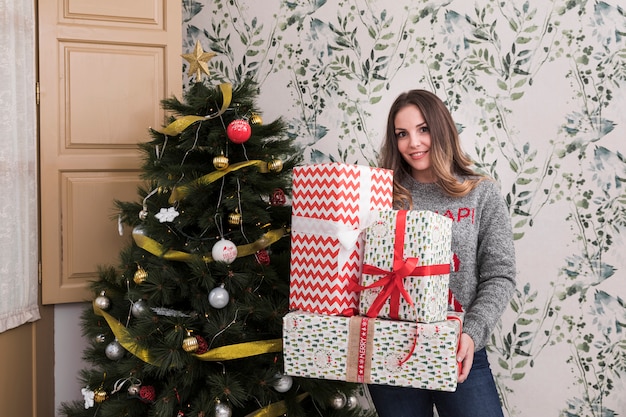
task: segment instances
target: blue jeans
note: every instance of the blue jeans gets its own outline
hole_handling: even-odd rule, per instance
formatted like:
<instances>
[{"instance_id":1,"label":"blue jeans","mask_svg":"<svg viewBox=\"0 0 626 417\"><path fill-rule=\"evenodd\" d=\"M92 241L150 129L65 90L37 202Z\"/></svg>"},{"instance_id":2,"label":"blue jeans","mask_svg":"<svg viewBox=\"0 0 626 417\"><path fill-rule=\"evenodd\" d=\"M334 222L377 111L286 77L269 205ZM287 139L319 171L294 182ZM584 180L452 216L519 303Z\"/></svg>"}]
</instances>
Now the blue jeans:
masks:
<instances>
[{"instance_id":1,"label":"blue jeans","mask_svg":"<svg viewBox=\"0 0 626 417\"><path fill-rule=\"evenodd\" d=\"M503 417L499 396L493 379L485 348L475 352L473 365L467 380L463 383L458 385L455 392L431 391L412 388L388 386L384 385L369 385L369 390L374 404L379 417L433 417L433 405L435 405L440 417Z\"/></svg>"}]
</instances>

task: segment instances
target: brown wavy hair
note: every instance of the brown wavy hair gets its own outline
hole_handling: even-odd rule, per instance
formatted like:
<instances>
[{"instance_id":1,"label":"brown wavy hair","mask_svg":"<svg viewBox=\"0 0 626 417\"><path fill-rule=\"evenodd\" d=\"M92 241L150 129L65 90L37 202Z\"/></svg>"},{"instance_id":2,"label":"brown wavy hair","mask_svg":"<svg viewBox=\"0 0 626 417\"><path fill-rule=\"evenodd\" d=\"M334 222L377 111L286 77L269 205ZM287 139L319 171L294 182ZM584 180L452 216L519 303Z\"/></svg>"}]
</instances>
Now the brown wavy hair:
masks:
<instances>
[{"instance_id":1,"label":"brown wavy hair","mask_svg":"<svg viewBox=\"0 0 626 417\"><path fill-rule=\"evenodd\" d=\"M470 166L474 163L463 151L460 144L457 128L449 111L443 102L434 94L425 90L416 89L403 93L398 96L390 108L387 121L386 134L381 148L379 162L380 167L394 170L394 201L399 208L411 209L413 205L410 192L402 185L411 174L411 169L398 150L394 123L397 113L406 106L414 105L420 110L429 128L431 137L430 156L431 168L436 179L436 183L448 194L452 196L463 196L470 192L481 181L488 178L476 172ZM457 175L466 177L464 181L459 181Z\"/></svg>"}]
</instances>

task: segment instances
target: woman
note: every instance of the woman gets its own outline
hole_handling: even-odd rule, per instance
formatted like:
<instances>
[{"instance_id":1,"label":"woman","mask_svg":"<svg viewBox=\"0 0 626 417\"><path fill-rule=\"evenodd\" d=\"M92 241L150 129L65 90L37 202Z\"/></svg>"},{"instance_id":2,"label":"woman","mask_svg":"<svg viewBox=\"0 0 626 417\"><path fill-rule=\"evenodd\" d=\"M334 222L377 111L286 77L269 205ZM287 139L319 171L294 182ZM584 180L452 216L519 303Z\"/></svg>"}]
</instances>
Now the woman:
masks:
<instances>
[{"instance_id":1,"label":"woman","mask_svg":"<svg viewBox=\"0 0 626 417\"><path fill-rule=\"evenodd\" d=\"M493 331L515 290L515 257L509 213L496 182L470 169L471 161L462 151L455 123L443 102L432 93L422 90L413 90L402 94L393 103L388 116L386 136L381 150L380 163L382 167L394 170L394 204L396 209L431 210L452 219L452 249L455 259L453 271L450 276L450 289L466 311L457 359L463 364L458 379L459 384L455 392L442 392L390 386L370 385L370 392L379 417L431 417L435 406L440 417L503 417L502 408L490 368L485 347Z\"/></svg>"}]
</instances>

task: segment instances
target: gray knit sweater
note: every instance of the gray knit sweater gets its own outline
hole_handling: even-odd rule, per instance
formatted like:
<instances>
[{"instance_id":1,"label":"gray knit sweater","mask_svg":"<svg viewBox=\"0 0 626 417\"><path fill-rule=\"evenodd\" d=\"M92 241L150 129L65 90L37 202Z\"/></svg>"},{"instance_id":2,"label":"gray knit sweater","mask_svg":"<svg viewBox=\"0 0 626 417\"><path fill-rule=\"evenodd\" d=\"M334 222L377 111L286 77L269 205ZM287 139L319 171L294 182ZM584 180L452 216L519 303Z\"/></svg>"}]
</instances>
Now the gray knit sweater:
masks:
<instances>
[{"instance_id":1,"label":"gray knit sweater","mask_svg":"<svg viewBox=\"0 0 626 417\"><path fill-rule=\"evenodd\" d=\"M431 210L452 219L452 250L458 260L458 264L450 275L450 287L455 297L463 306L466 313L462 331L472 337L476 351L486 346L497 323L508 304L514 292L516 279L515 254L510 217L499 187L494 181L488 180L480 182L476 188L464 197L450 197L437 184L419 183L411 177L405 185L412 194L414 210Z\"/></svg>"}]
</instances>

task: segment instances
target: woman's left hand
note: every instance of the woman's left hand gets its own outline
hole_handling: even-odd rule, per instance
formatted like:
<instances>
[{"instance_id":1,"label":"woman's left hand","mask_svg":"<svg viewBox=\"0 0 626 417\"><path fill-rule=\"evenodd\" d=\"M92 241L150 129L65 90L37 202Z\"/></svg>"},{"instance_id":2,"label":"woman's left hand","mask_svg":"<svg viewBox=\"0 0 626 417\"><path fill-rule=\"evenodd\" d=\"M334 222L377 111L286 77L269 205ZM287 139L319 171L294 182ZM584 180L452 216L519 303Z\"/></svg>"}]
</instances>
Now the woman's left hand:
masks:
<instances>
[{"instance_id":1,"label":"woman's left hand","mask_svg":"<svg viewBox=\"0 0 626 417\"><path fill-rule=\"evenodd\" d=\"M459 349L457 353L457 361L461 363L461 368L460 372L458 376L458 383L462 383L468 378L473 362L474 353L474 349L475 345L473 340L467 333L462 333L460 338Z\"/></svg>"}]
</instances>

